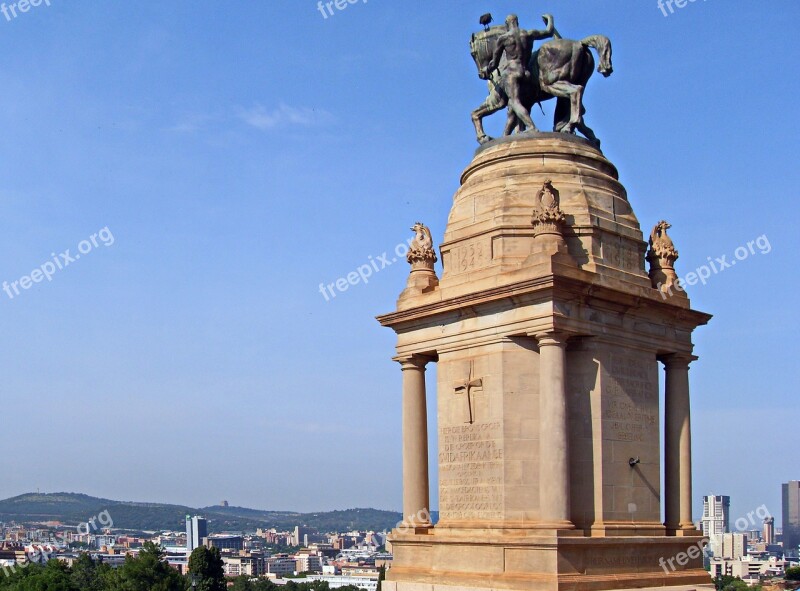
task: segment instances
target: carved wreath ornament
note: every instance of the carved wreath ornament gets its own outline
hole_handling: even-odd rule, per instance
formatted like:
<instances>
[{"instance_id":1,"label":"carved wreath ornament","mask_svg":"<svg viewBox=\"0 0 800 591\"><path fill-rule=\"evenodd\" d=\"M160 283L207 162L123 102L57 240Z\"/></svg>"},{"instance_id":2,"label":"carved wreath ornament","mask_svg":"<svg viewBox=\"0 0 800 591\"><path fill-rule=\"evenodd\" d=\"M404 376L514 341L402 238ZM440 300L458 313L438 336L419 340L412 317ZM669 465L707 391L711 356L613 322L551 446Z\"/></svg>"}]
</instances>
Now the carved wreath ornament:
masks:
<instances>
[{"instance_id":1,"label":"carved wreath ornament","mask_svg":"<svg viewBox=\"0 0 800 591\"><path fill-rule=\"evenodd\" d=\"M535 199L535 205L532 220L536 233L561 233L561 226L566 223L566 217L564 213L560 208L560 198L558 190L553 186L552 181L549 179L544 182L542 187L538 192Z\"/></svg>"}]
</instances>

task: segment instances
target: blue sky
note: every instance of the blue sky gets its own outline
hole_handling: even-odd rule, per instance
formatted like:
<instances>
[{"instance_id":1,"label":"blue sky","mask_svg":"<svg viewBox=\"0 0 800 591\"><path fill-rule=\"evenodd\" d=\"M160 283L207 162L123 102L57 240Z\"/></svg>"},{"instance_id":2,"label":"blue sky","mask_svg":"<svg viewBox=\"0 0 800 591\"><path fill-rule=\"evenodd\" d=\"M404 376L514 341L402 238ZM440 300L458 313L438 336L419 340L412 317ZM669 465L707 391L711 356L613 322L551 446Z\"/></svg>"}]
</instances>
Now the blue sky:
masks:
<instances>
[{"instance_id":1,"label":"blue sky","mask_svg":"<svg viewBox=\"0 0 800 591\"><path fill-rule=\"evenodd\" d=\"M477 147L468 114L486 95L467 48L480 14L518 12L524 27L540 26L540 13L553 12L560 32L569 38L604 33L614 42L614 76L592 79L587 95L587 120L604 142L645 231L663 217L672 222L680 275L765 234L771 247L689 291L695 307L716 316L695 334L699 361L692 370L695 494L731 494L735 517L766 503L776 517L780 511L780 482L800 478L796 438L798 366L792 326L797 327L797 114L797 1L697 0L665 18L654 0L543 2L370 0L323 17L313 0L213 2L100 2L52 0L8 21L0 14L0 221L0 281L14 281L105 228L114 238L12 299L0 291L3 456L0 497L31 491L77 491L112 498L204 505L219 502L276 509L318 510L354 506L400 508L400 370L391 360L395 336L373 318L392 309L409 270L403 261L328 301L317 290L409 238L410 224L422 219L440 240L458 178ZM487 126L498 134L505 117L497 114ZM553 106L533 116L545 128Z\"/></svg>"}]
</instances>

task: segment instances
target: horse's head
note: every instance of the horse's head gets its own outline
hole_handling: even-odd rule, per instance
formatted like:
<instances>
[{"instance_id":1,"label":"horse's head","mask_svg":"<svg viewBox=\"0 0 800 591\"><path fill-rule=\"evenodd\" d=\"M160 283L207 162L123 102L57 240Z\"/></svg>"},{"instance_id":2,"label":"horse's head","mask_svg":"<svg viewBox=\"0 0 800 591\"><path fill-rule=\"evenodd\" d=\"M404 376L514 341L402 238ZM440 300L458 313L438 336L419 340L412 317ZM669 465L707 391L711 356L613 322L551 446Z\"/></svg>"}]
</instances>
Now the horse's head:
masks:
<instances>
[{"instance_id":1,"label":"horse's head","mask_svg":"<svg viewBox=\"0 0 800 591\"><path fill-rule=\"evenodd\" d=\"M480 79L486 80L489 76L487 70L491 57L487 55L479 49L479 42L475 40L477 35L473 34L470 42L471 54L478 70Z\"/></svg>"},{"instance_id":2,"label":"horse's head","mask_svg":"<svg viewBox=\"0 0 800 591\"><path fill-rule=\"evenodd\" d=\"M470 45L471 54L478 70L479 77L485 80L490 78L491 73L487 71L497 45L497 38L507 30L504 25L499 25L490 28L487 30L476 33L471 36Z\"/></svg>"}]
</instances>

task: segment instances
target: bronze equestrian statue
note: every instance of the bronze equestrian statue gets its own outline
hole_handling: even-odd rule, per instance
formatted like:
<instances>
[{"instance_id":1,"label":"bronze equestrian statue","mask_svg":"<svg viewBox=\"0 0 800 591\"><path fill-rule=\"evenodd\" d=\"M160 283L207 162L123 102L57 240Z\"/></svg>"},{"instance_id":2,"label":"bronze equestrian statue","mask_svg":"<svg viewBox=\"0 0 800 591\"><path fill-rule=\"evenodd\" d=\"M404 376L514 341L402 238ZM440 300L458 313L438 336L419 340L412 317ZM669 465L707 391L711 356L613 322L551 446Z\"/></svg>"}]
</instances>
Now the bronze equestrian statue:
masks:
<instances>
[{"instance_id":1,"label":"bronze equestrian statue","mask_svg":"<svg viewBox=\"0 0 800 591\"><path fill-rule=\"evenodd\" d=\"M471 52L479 71L480 78L488 80L489 95L482 105L473 111L472 116L478 141L482 144L492 140L483 129L482 118L504 108L509 107L504 135L510 135L516 129L538 131L529 114L534 105L553 98L557 99L554 120L554 132L571 133L578 131L599 148L600 141L584 121L583 95L587 83L594 71L595 61L590 48L597 50L600 62L597 70L607 78L613 72L611 42L606 36L594 35L579 41L563 39L555 28L552 15L542 16L546 26L545 30L524 30L519 28L516 15L510 15L506 20L506 24L487 28L482 32L472 35ZM542 39L549 39L537 50L533 52L533 42Z\"/></svg>"}]
</instances>

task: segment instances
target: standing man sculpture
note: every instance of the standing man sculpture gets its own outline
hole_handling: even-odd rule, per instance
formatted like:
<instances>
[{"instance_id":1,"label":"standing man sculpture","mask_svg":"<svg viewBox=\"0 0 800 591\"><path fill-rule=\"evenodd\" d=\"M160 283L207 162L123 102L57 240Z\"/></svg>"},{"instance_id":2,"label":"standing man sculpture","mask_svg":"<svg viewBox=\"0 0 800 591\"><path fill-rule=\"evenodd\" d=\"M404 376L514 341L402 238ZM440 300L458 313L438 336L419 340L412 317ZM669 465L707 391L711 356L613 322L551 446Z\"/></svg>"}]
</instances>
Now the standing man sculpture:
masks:
<instances>
[{"instance_id":1,"label":"standing man sculpture","mask_svg":"<svg viewBox=\"0 0 800 591\"><path fill-rule=\"evenodd\" d=\"M529 67L535 41L553 37L555 30L552 15L547 14L542 17L546 24L546 29L542 31L520 29L517 15L512 14L507 17L506 22L508 32L498 37L497 44L492 59L487 68L486 74L488 78L492 72L499 67L501 59L504 53L507 62L503 77L503 85L508 97L508 105L521 123L528 129L536 132L537 129L531 117L529 109L524 106L522 101L524 86L530 86L532 77Z\"/></svg>"}]
</instances>

